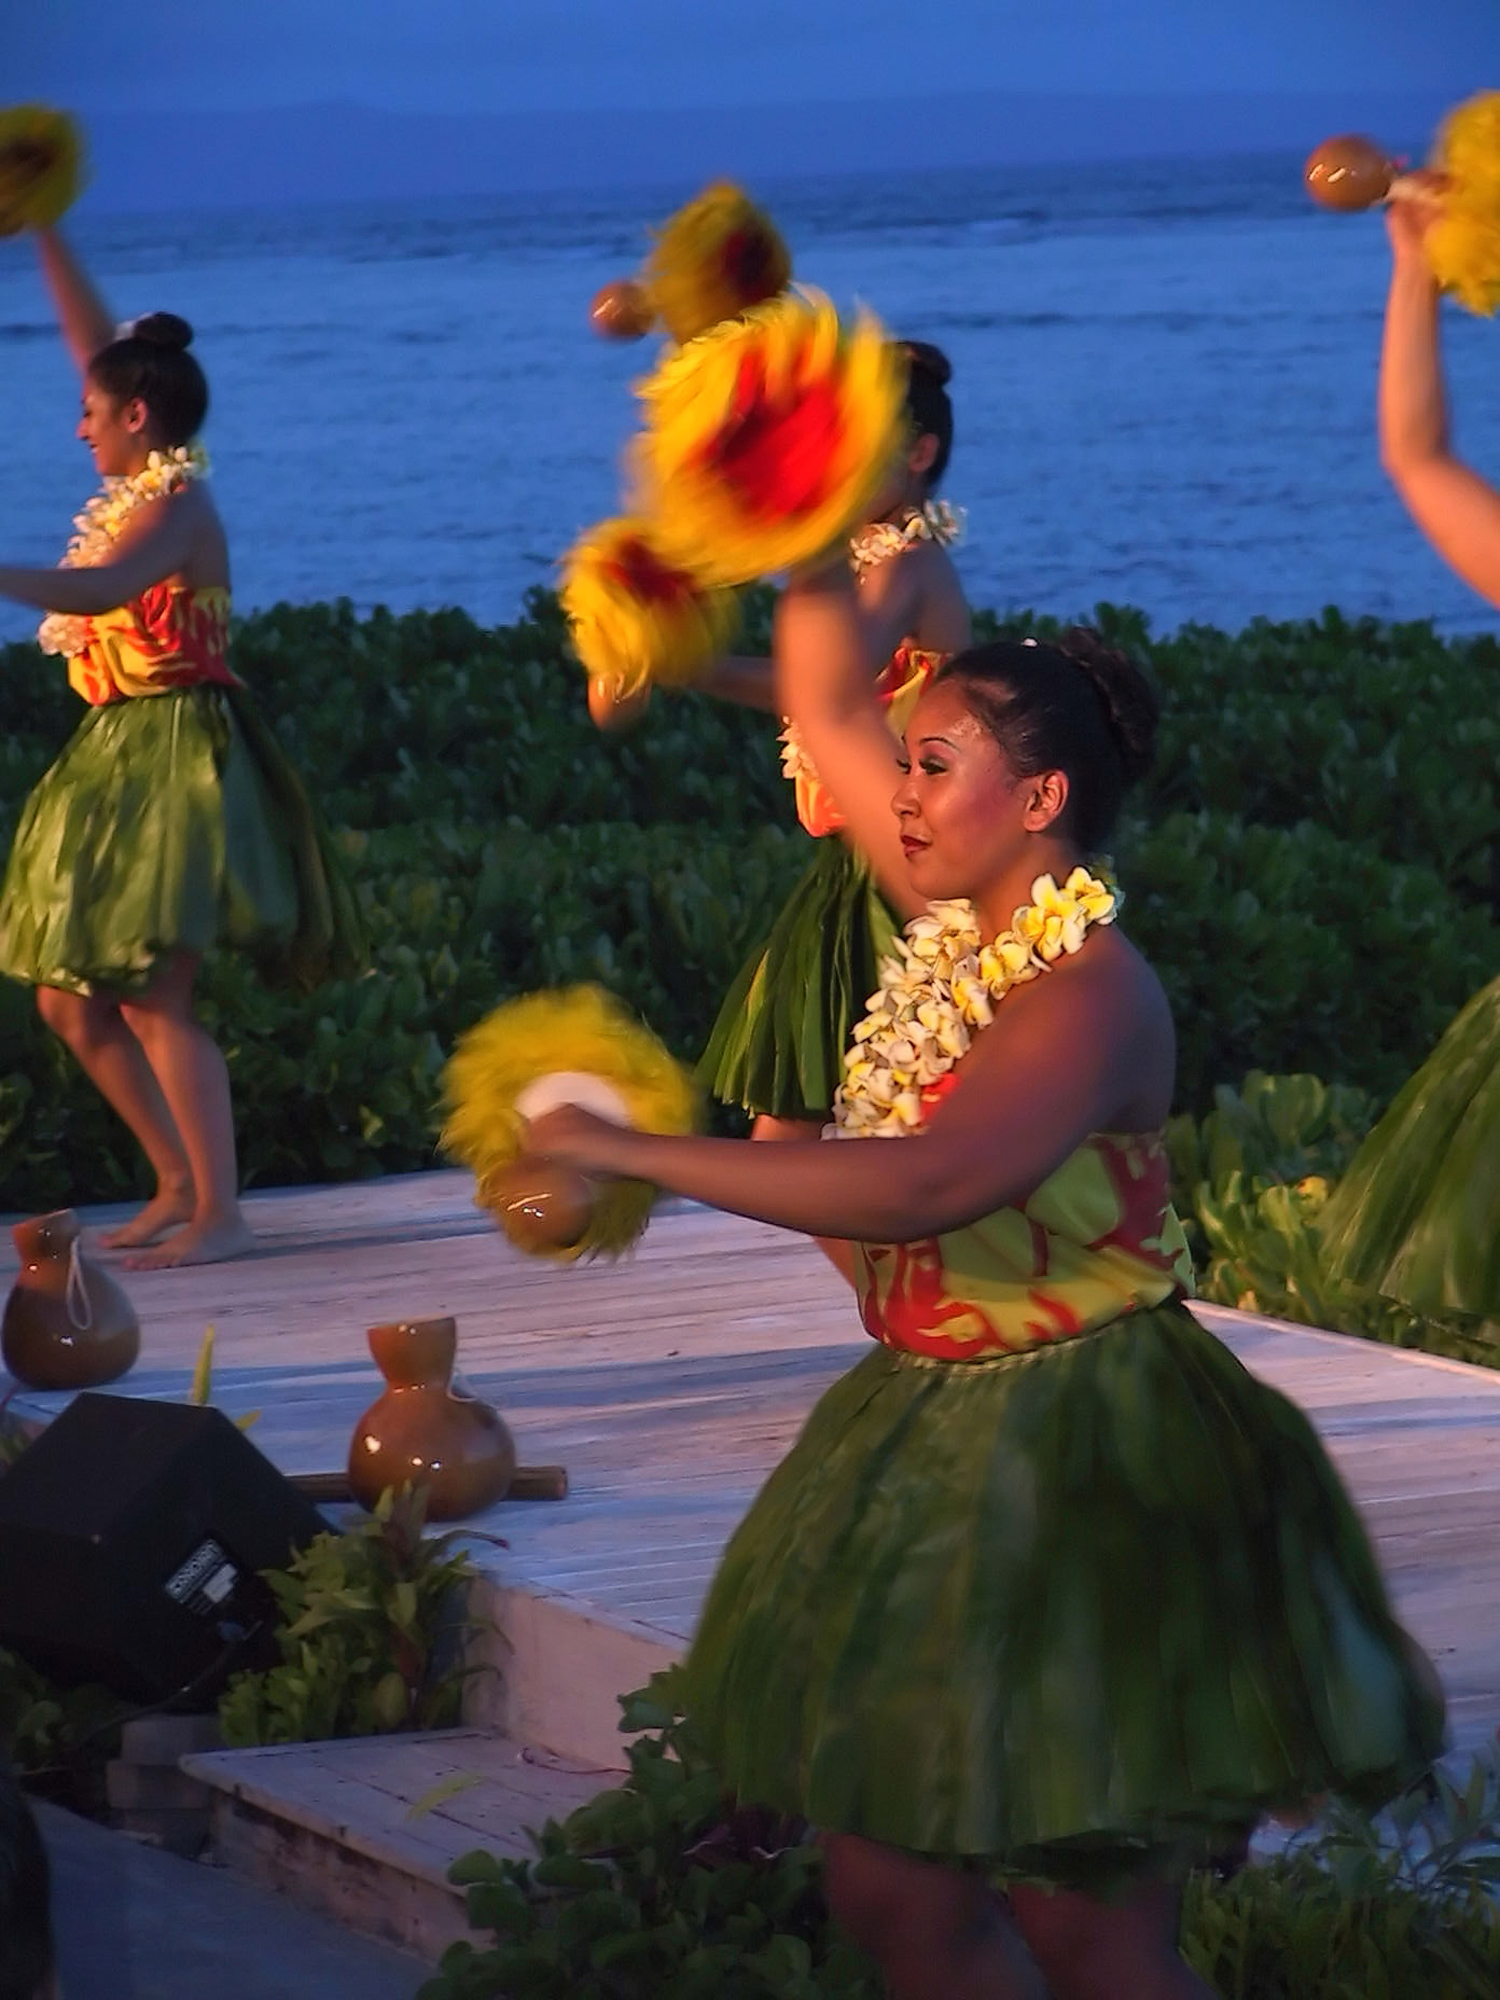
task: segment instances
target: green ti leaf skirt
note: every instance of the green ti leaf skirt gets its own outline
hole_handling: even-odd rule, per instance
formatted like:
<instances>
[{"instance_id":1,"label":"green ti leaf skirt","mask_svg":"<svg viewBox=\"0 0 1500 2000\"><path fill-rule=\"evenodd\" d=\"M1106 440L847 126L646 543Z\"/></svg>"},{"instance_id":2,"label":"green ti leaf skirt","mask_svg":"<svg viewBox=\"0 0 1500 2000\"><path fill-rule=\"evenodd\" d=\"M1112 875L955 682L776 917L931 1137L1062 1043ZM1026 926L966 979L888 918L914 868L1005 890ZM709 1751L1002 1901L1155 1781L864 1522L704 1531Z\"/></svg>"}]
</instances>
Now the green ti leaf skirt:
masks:
<instances>
[{"instance_id":1,"label":"green ti leaf skirt","mask_svg":"<svg viewBox=\"0 0 1500 2000\"><path fill-rule=\"evenodd\" d=\"M718 1100L777 1117L827 1120L851 1035L877 985L880 959L892 950L898 926L864 862L836 835L818 840L813 859L791 892L765 943L750 955L724 1001L698 1068L700 1082Z\"/></svg>"},{"instance_id":2,"label":"green ti leaf skirt","mask_svg":"<svg viewBox=\"0 0 1500 2000\"><path fill-rule=\"evenodd\" d=\"M1500 983L1499 978L1471 999L1359 1149L1322 1217L1324 1256L1331 1270L1351 1283L1397 1300L1419 1313L1455 1312L1493 1318L1500 1315Z\"/></svg>"},{"instance_id":3,"label":"green ti leaf skirt","mask_svg":"<svg viewBox=\"0 0 1500 2000\"><path fill-rule=\"evenodd\" d=\"M142 990L163 954L229 943L254 955L268 976L306 985L362 966L365 946L357 901L300 780L247 694L238 689L202 686L92 708L25 804L0 892L0 972L21 981L78 992Z\"/></svg>"},{"instance_id":4,"label":"green ti leaf skirt","mask_svg":"<svg viewBox=\"0 0 1500 2000\"><path fill-rule=\"evenodd\" d=\"M878 1347L826 1393L731 1541L713 1583L685 1671L694 1731L739 1798L901 1848L969 1862L994 1874L1104 1891L1144 1874L1173 1875L1234 1848L1260 1816L1335 1792L1374 1805L1416 1779L1442 1747L1443 1701L1431 1668L1393 1617L1365 1530L1309 1423L1288 1400L1261 1384L1181 1306L1169 1305L1034 1353L974 1364L935 1363Z\"/></svg>"}]
</instances>

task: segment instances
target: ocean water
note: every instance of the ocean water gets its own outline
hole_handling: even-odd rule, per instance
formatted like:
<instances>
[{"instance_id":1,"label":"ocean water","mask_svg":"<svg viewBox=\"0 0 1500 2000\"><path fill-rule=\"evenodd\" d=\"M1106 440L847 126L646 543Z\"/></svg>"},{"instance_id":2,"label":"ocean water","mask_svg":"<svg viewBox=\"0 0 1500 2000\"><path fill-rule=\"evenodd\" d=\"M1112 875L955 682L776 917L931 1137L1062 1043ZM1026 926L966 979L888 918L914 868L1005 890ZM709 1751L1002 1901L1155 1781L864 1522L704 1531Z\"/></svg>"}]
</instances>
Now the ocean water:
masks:
<instances>
[{"instance_id":1,"label":"ocean water","mask_svg":"<svg viewBox=\"0 0 1500 2000\"><path fill-rule=\"evenodd\" d=\"M1141 606L1159 629L1317 614L1325 605L1392 618L1431 618L1445 631L1500 630L1500 617L1438 563L1391 494L1377 463L1372 405L1387 259L1377 217L1331 218L1306 202L1296 158L865 177L759 188L792 243L798 275L844 302L864 299L898 332L939 342L953 358L958 443L944 489L969 515L959 561L975 603L1081 615L1102 600ZM508 619L580 529L616 509L619 454L633 424L630 384L649 362L649 347L612 347L591 334L586 305L598 285L633 268L649 225L691 189L466 201L421 210L396 204L79 220L74 238L120 316L166 306L192 319L215 399L207 431L242 607L337 596L399 608L459 604L484 621ZM0 243L0 342L11 443L0 461L0 557L51 563L94 482L85 450L72 439L77 389L25 242ZM1500 479L1500 329L1451 313L1446 344L1459 439L1470 461ZM0 606L0 637L28 632L32 614Z\"/></svg>"}]
</instances>

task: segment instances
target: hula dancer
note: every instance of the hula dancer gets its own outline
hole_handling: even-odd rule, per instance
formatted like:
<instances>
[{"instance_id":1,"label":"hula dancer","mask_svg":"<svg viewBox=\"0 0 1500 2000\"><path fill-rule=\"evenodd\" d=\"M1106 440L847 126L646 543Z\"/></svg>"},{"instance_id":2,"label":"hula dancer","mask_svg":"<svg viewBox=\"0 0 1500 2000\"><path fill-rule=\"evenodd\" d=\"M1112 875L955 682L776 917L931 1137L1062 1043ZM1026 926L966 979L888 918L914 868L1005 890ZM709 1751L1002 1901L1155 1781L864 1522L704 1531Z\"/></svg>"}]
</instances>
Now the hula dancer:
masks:
<instances>
[{"instance_id":1,"label":"hula dancer","mask_svg":"<svg viewBox=\"0 0 1500 2000\"><path fill-rule=\"evenodd\" d=\"M1168 1196L1162 1129L1172 1099L1175 1038L1162 986L1117 924L1117 894L1095 868L1126 784L1150 758L1157 705L1139 669L1086 633L1053 645L1001 642L962 652L931 680L897 746L868 678L864 622L844 564L785 593L776 646L785 703L874 877L910 925L851 1046L836 1113L841 1138L898 1137L902 1145L747 1142L641 1134L562 1108L530 1126L530 1149L588 1173L637 1177L738 1214L851 1244L871 1353L826 1394L728 1546L685 1670L694 1723L739 1797L806 1818L821 1831L832 1910L878 1960L896 2000L1206 1995L1176 1952L1179 1889L1188 1868L1240 1849L1259 1816L1333 1792L1384 1801L1424 1770L1442 1741L1442 1702L1425 1662L1393 1618L1371 1549L1344 1489L1304 1416L1256 1379L1186 1312L1189 1260Z\"/></svg>"},{"instance_id":2,"label":"hula dancer","mask_svg":"<svg viewBox=\"0 0 1500 2000\"><path fill-rule=\"evenodd\" d=\"M756 1113L755 1137L797 1137L828 1118L850 1029L895 935L892 916L864 861L840 838L845 821L792 725L785 734L784 770L795 782L798 820L821 844L762 946L751 955L724 1001L699 1069L713 1095ZM913 440L867 524L852 538L850 549L868 661L885 661L875 686L897 732L941 657L969 644L970 613L947 547L959 532L954 512L933 497L951 455L954 425L949 393L950 365L940 350L922 342L902 343L909 370L906 399ZM769 709L778 704L770 661L730 659L720 663L702 685L727 698Z\"/></svg>"},{"instance_id":3,"label":"hula dancer","mask_svg":"<svg viewBox=\"0 0 1500 2000\"><path fill-rule=\"evenodd\" d=\"M1500 982L1498 978L1468 1003L1368 1137L1326 1212L1324 1244L1332 1267L1349 1280L1424 1312L1500 1316ZM1478 593L1500 607L1500 493L1455 456L1451 445L1439 345L1439 279L1434 273L1429 237L1445 219L1443 176L1429 173L1407 177L1407 192L1386 209L1393 261L1380 371L1379 424L1382 461L1403 501L1432 546ZM1495 110L1495 144L1500 146L1500 111Z\"/></svg>"},{"instance_id":4,"label":"hula dancer","mask_svg":"<svg viewBox=\"0 0 1500 2000\"><path fill-rule=\"evenodd\" d=\"M240 1210L233 1120L225 1059L193 1014L193 983L202 954L218 941L240 945L307 982L359 958L359 917L301 785L228 664L230 573L226 536L205 484L208 459L196 442L209 397L186 321L157 312L120 329L60 236L38 231L40 261L83 384L80 430L105 481L58 570L0 567L0 593L46 611L38 641L67 660L70 684L89 706L81 727L26 802L0 894L0 972L36 986L39 1011L142 1145L156 1178L155 1193L140 1214L104 1241L131 1250L136 1268L214 1261L246 1253L254 1242Z\"/></svg>"}]
</instances>

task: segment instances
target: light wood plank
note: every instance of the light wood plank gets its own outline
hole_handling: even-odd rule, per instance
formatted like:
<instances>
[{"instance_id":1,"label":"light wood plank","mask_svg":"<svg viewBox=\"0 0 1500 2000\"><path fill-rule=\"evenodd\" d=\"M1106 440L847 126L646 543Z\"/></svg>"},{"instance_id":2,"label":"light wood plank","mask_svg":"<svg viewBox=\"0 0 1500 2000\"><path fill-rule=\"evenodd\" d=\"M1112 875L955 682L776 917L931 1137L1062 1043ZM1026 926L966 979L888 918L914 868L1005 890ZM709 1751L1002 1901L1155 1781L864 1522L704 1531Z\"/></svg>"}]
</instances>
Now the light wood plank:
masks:
<instances>
[{"instance_id":1,"label":"light wood plank","mask_svg":"<svg viewBox=\"0 0 1500 2000\"><path fill-rule=\"evenodd\" d=\"M252 1437L286 1471L340 1467L355 1420L381 1388L362 1331L377 1320L449 1312L459 1319L463 1374L508 1416L526 1461L566 1463L573 1486L567 1502L503 1504L476 1525L503 1536L509 1546L472 1545L509 1627L533 1632L553 1663L585 1627L594 1668L568 1699L593 1706L569 1740L614 1751L611 1673L638 1672L686 1643L721 1546L820 1392L867 1349L844 1285L805 1240L678 1203L664 1204L635 1255L618 1263L560 1267L520 1258L473 1208L466 1176L436 1173L342 1188L283 1190L249 1197L261 1254L230 1266L124 1276L145 1327L143 1358L118 1392L175 1399L184 1395L205 1324L218 1329L215 1399L232 1414L262 1411ZM1253 1370L1308 1410L1366 1515L1404 1618L1437 1659L1467 1730L1500 1718L1500 1374L1204 1306L1199 1315ZM545 1660L509 1660L514 1708L568 1733ZM55 1414L67 1398L18 1393L12 1407L35 1420ZM15 1268L8 1238L0 1237L0 1273Z\"/></svg>"}]
</instances>

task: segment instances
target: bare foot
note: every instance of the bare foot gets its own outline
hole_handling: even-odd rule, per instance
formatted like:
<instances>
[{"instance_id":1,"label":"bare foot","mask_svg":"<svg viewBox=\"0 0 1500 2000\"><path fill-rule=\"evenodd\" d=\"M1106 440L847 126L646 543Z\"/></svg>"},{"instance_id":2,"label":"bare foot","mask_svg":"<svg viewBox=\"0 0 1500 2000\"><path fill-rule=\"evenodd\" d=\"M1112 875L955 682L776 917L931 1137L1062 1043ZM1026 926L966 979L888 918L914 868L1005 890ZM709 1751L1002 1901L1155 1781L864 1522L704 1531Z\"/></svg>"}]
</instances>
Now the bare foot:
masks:
<instances>
[{"instance_id":1,"label":"bare foot","mask_svg":"<svg viewBox=\"0 0 1500 2000\"><path fill-rule=\"evenodd\" d=\"M156 1243L169 1229L192 1220L194 1205L191 1188L184 1190L160 1189L138 1214L122 1225L101 1234L99 1241L106 1249L133 1249Z\"/></svg>"},{"instance_id":2,"label":"bare foot","mask_svg":"<svg viewBox=\"0 0 1500 2000\"><path fill-rule=\"evenodd\" d=\"M125 1259L127 1270L150 1270L227 1261L254 1252L257 1240L237 1210L232 1216L191 1221L163 1242Z\"/></svg>"}]
</instances>

